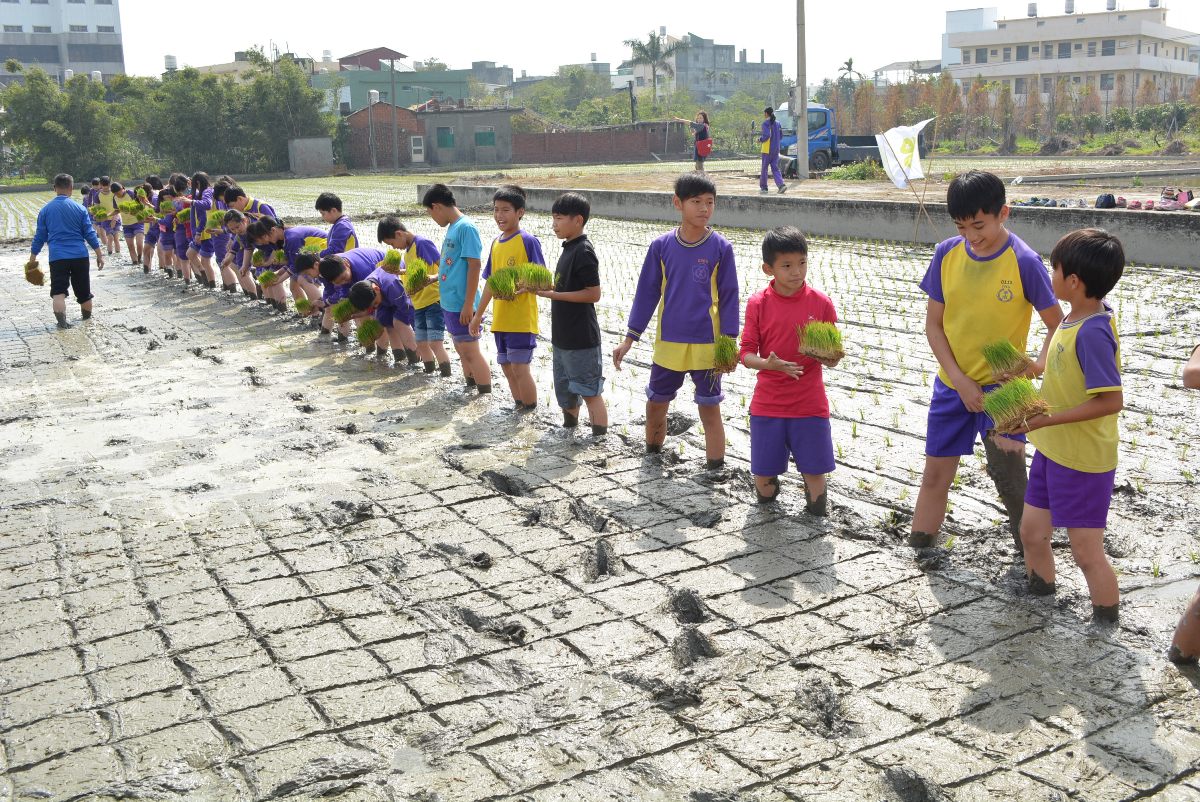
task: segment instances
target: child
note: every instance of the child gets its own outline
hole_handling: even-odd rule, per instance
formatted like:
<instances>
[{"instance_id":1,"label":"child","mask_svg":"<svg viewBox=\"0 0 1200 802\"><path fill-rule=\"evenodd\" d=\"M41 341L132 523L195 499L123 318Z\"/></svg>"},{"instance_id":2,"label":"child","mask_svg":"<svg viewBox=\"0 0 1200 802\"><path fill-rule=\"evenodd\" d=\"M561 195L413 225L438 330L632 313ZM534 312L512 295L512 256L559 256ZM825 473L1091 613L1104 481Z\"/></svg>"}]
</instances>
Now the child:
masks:
<instances>
[{"instance_id":1,"label":"child","mask_svg":"<svg viewBox=\"0 0 1200 802\"><path fill-rule=\"evenodd\" d=\"M269 284L269 288L274 289L274 306L281 312L287 312L286 297L283 293L282 283L285 277L290 279L289 288L293 298L306 297L314 303L320 301L321 289L316 281L301 278L296 271L296 258L304 247L324 248L326 243L324 230L309 226L296 226L285 229L276 219L265 217L247 227L247 238L257 246L270 246L274 251L283 250L286 262L279 268L277 279Z\"/></svg>"},{"instance_id":2,"label":"child","mask_svg":"<svg viewBox=\"0 0 1200 802\"><path fill-rule=\"evenodd\" d=\"M263 292L251 271L251 255L253 248L247 237L248 221L243 213L235 209L227 209L224 221L224 227L230 234L228 250L222 264L223 276L226 269L234 272L244 294L251 299L264 299Z\"/></svg>"},{"instance_id":3,"label":"child","mask_svg":"<svg viewBox=\"0 0 1200 802\"><path fill-rule=\"evenodd\" d=\"M173 231L174 217L174 212L167 214L157 210L156 214L157 218L156 224L159 231L157 244L159 252L159 263L168 278L174 278L176 265L174 249L174 235ZM175 197L175 190L167 184L158 192L158 203L169 202L173 208ZM178 276L182 277L181 269Z\"/></svg>"},{"instance_id":4,"label":"child","mask_svg":"<svg viewBox=\"0 0 1200 802\"><path fill-rule=\"evenodd\" d=\"M415 316L414 331L418 353L426 373L433 373L435 362L441 376L448 378L451 374L450 360L443 344L445 327L437 277L435 273L429 277L427 286L410 297ZM435 244L429 239L409 232L396 215L382 217L377 226L377 238L379 242L403 251L404 268L419 258L434 270L439 265L441 256Z\"/></svg>"},{"instance_id":5,"label":"child","mask_svg":"<svg viewBox=\"0 0 1200 802\"><path fill-rule=\"evenodd\" d=\"M442 247L439 272L440 300L445 328L449 331L463 367L467 389L476 388L481 395L491 393L491 380L490 369L480 350L479 337L471 334L468 327L479 295L478 291L481 266L482 245L476 225L458 209L452 191L443 184L435 184L428 189L422 199L422 204L436 224L447 229Z\"/></svg>"},{"instance_id":6,"label":"child","mask_svg":"<svg viewBox=\"0 0 1200 802\"><path fill-rule=\"evenodd\" d=\"M763 272L773 278L769 285L748 300L740 350L740 363L759 372L750 408L751 464L759 504L776 502L780 489L779 475L787 471L789 456L794 460L804 482L807 513L822 517L827 515L826 474L834 471L835 463L829 416L829 406L823 382L822 366L835 367L840 360L817 360L799 353L799 333L810 322L837 323L837 314L830 298L806 284L808 244L803 234L795 227L785 226L770 231L763 240Z\"/></svg>"},{"instance_id":7,"label":"child","mask_svg":"<svg viewBox=\"0 0 1200 802\"><path fill-rule=\"evenodd\" d=\"M1053 289L1056 297L1070 305L1070 311L1051 338L1041 391L1051 412L1031 418L1021 432L1027 432L1036 449L1031 466L1020 532L1031 593L1052 596L1055 588L1055 568L1050 539L1055 526L1067 528L1073 557L1087 580L1095 620L1114 622L1118 619L1119 595L1116 576L1104 553L1104 530L1112 495L1118 452L1118 414L1123 407L1120 370L1119 341L1111 309L1103 300L1124 273L1125 257L1120 240L1101 229L1084 229L1065 235L1051 253Z\"/></svg>"},{"instance_id":8,"label":"child","mask_svg":"<svg viewBox=\"0 0 1200 802\"><path fill-rule=\"evenodd\" d=\"M152 269L154 255L158 250L158 242L160 231L157 219L158 214L157 207L162 184L158 177L151 175L141 186L143 196L140 200L149 215L146 219L142 253L143 272L149 274Z\"/></svg>"},{"instance_id":9,"label":"child","mask_svg":"<svg viewBox=\"0 0 1200 802\"><path fill-rule=\"evenodd\" d=\"M266 218L278 219L273 207L259 200L249 198L240 186L231 186L225 191L224 198L225 203L229 208L237 210L246 216L249 222L254 222Z\"/></svg>"},{"instance_id":10,"label":"child","mask_svg":"<svg viewBox=\"0 0 1200 802\"><path fill-rule=\"evenodd\" d=\"M1003 182L993 174L971 170L954 178L947 192L948 209L960 235L940 243L920 286L927 296L926 336L941 368L935 381L928 416L925 467L912 521L909 545L921 549L936 545L946 510L947 497L961 457L972 454L978 436L983 437L988 469L1011 521L1009 527L1017 553L1022 550L1019 534L1026 482L1024 436L995 436L991 419L983 412L983 393L994 386L991 372L981 353L984 346L1006 339L1018 350L1025 351L1033 309L1038 311L1049 332L1032 371L1041 375L1051 337L1063 317L1040 256L1004 227L1009 215Z\"/></svg>"},{"instance_id":11,"label":"child","mask_svg":"<svg viewBox=\"0 0 1200 802\"><path fill-rule=\"evenodd\" d=\"M127 191L122 184L114 182L111 186L114 199L118 206L120 224L127 249L131 265L141 264L142 258L142 250L144 239L144 222L138 220L136 215L119 208L122 204L136 203L133 193Z\"/></svg>"},{"instance_id":12,"label":"child","mask_svg":"<svg viewBox=\"0 0 1200 802\"><path fill-rule=\"evenodd\" d=\"M112 182L110 176L101 176L99 180L99 189L96 195L96 204L107 213L106 219L99 221L99 230L101 238L107 246L108 255L120 255L120 244L117 235L119 223L117 215L117 202L112 190Z\"/></svg>"},{"instance_id":13,"label":"child","mask_svg":"<svg viewBox=\"0 0 1200 802\"><path fill-rule=\"evenodd\" d=\"M386 271L381 266L375 268L368 278L353 285L347 296L354 308L367 314L373 314L375 318L385 328L386 333L379 341L380 357L385 357L389 342L399 366L401 352L407 357L409 367L415 367L421 364L416 352L412 325L414 318L412 305L399 277ZM384 258L384 252L377 249L362 248L342 255L328 258L340 259L348 265L359 254L379 265ZM373 349L368 345L368 353Z\"/></svg>"},{"instance_id":14,"label":"child","mask_svg":"<svg viewBox=\"0 0 1200 802\"><path fill-rule=\"evenodd\" d=\"M223 216L221 225L208 231L209 237L212 247L216 271L221 273L223 292L236 293L238 289L238 276L231 263L227 258L231 244L231 231L225 226ZM234 185L234 180L229 175L221 175L213 185L213 210L224 213L230 210L224 200L225 192Z\"/></svg>"},{"instance_id":15,"label":"child","mask_svg":"<svg viewBox=\"0 0 1200 802\"><path fill-rule=\"evenodd\" d=\"M327 237L327 246L320 254L321 258L352 250L357 247L357 240L355 230L351 218L342 213L342 201L338 196L330 192L324 192L319 195L315 204L315 208L324 222L331 224Z\"/></svg>"},{"instance_id":16,"label":"child","mask_svg":"<svg viewBox=\"0 0 1200 802\"><path fill-rule=\"evenodd\" d=\"M174 251L177 268L182 272L186 291L190 286L194 273L188 252L192 234L189 224L191 200L190 195L190 183L188 177L178 173L171 176L170 183L174 191Z\"/></svg>"},{"instance_id":17,"label":"child","mask_svg":"<svg viewBox=\"0 0 1200 802\"><path fill-rule=\"evenodd\" d=\"M537 293L519 292L513 300L496 299L491 327L497 348L497 361L503 369L517 411L533 411L537 405L537 389L530 369L538 331ZM525 210L526 196L522 189L512 184L499 187L493 198L494 219L501 233L492 243L482 278L487 280L494 270L528 264L545 265L540 240L519 228ZM494 296L486 285L470 323L470 335L478 337L485 313Z\"/></svg>"},{"instance_id":18,"label":"child","mask_svg":"<svg viewBox=\"0 0 1200 802\"><path fill-rule=\"evenodd\" d=\"M186 256L192 270L198 277L198 281L209 289L216 289L216 274L212 262L214 247L212 240L212 232L207 229L207 214L215 208L214 195L210 177L205 172L197 172L191 176L189 184L192 201L189 210L188 222L190 233Z\"/></svg>"},{"instance_id":19,"label":"child","mask_svg":"<svg viewBox=\"0 0 1200 802\"><path fill-rule=\"evenodd\" d=\"M604 382L600 332L595 306L601 296L598 262L595 252L584 231L590 212L590 202L578 193L564 193L552 204L552 222L554 233L565 243L556 267L554 289L536 293L551 300L551 333L554 387L557 401L563 412L564 428L577 428L581 401L587 405L594 438L607 435L608 413L602 394Z\"/></svg>"},{"instance_id":20,"label":"child","mask_svg":"<svg viewBox=\"0 0 1200 802\"><path fill-rule=\"evenodd\" d=\"M720 375L713 372L716 336L737 337L739 325L739 302L737 273L731 244L708 225L716 204L716 185L705 174L693 172L676 179L673 203L681 215L681 226L651 242L640 274L624 340L612 353L615 368L620 371L623 358L645 331L656 310L660 313L647 395L646 418L646 452L660 453L665 439L668 409L688 374L695 385L695 399L705 434L707 465L710 470L723 467L726 443L720 404L723 399Z\"/></svg>"},{"instance_id":21,"label":"child","mask_svg":"<svg viewBox=\"0 0 1200 802\"><path fill-rule=\"evenodd\" d=\"M1171 662L1182 665L1188 664L1195 665L1200 659L1200 590L1198 590L1178 624L1167 656ZM1183 384L1187 389L1200 389L1200 346L1196 346L1183 372Z\"/></svg>"},{"instance_id":22,"label":"child","mask_svg":"<svg viewBox=\"0 0 1200 802\"><path fill-rule=\"evenodd\" d=\"M331 311L332 306L347 296L352 285L367 279L374 273L378 265L368 259L348 259L346 253L318 260L318 270L323 289L322 300L325 310L322 321L322 330L319 337L331 334L334 323ZM348 321L339 325L338 342L347 342L351 324ZM303 264L302 260L313 255L302 254L297 259L298 266Z\"/></svg>"}]
</instances>

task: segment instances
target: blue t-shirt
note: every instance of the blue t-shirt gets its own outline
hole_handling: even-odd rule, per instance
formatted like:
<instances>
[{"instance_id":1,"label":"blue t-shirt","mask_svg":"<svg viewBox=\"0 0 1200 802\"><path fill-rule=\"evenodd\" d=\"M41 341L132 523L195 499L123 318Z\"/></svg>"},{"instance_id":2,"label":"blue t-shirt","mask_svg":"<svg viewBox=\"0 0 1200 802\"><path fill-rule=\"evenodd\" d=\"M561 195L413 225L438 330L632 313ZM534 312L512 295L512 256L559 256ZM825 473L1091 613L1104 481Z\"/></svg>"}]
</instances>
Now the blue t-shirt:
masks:
<instances>
[{"instance_id":1,"label":"blue t-shirt","mask_svg":"<svg viewBox=\"0 0 1200 802\"><path fill-rule=\"evenodd\" d=\"M462 216L448 227L442 246L439 278L441 305L444 311L461 312L465 301L468 268L466 259L482 259L482 241L475 225L467 216ZM477 288L476 296L472 303L472 309L477 304L481 294Z\"/></svg>"},{"instance_id":2,"label":"blue t-shirt","mask_svg":"<svg viewBox=\"0 0 1200 802\"><path fill-rule=\"evenodd\" d=\"M44 245L49 245L50 261L90 257L86 245L90 245L92 249L99 249L100 244L87 210L72 198L62 195L57 195L39 211L31 252L36 257Z\"/></svg>"}]
</instances>

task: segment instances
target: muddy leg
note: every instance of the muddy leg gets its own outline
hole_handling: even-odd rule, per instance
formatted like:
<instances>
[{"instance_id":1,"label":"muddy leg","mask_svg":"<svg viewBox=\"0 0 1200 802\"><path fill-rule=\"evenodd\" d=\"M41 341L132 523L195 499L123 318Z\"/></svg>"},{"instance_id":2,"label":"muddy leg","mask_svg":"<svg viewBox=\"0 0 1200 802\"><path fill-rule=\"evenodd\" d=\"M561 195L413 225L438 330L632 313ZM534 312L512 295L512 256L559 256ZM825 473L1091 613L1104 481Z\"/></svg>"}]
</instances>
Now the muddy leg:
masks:
<instances>
[{"instance_id":1,"label":"muddy leg","mask_svg":"<svg viewBox=\"0 0 1200 802\"><path fill-rule=\"evenodd\" d=\"M987 467L987 471L994 483L1009 517L1009 528L1017 553L1022 554L1021 531L1021 524L1027 480L1024 443L999 436L993 433L984 439Z\"/></svg>"},{"instance_id":2,"label":"muddy leg","mask_svg":"<svg viewBox=\"0 0 1200 802\"><path fill-rule=\"evenodd\" d=\"M1069 528L1068 532L1072 553L1076 563L1084 574L1092 601L1094 618L1106 621L1116 621L1118 614L1119 592L1117 579L1104 551L1104 529L1092 528Z\"/></svg>"},{"instance_id":3,"label":"muddy leg","mask_svg":"<svg viewBox=\"0 0 1200 802\"><path fill-rule=\"evenodd\" d=\"M754 480L757 500L758 504L769 504L777 501L780 490L780 482L778 477L769 477L753 476Z\"/></svg>"},{"instance_id":4,"label":"muddy leg","mask_svg":"<svg viewBox=\"0 0 1200 802\"><path fill-rule=\"evenodd\" d=\"M913 516L912 527L909 538L909 545L915 548L925 548L937 545L937 534L944 520L949 491L959 464L959 457L935 457L927 456Z\"/></svg>"},{"instance_id":5,"label":"muddy leg","mask_svg":"<svg viewBox=\"0 0 1200 802\"><path fill-rule=\"evenodd\" d=\"M1188 607L1178 624L1172 642L1168 656L1171 661L1178 664L1196 663L1200 655L1200 590L1197 590Z\"/></svg>"},{"instance_id":6,"label":"muddy leg","mask_svg":"<svg viewBox=\"0 0 1200 802\"><path fill-rule=\"evenodd\" d=\"M661 451L666 435L666 421L669 408L669 402L660 402L648 401L646 407L646 422L645 431L646 449L648 453L656 453Z\"/></svg>"},{"instance_id":7,"label":"muddy leg","mask_svg":"<svg viewBox=\"0 0 1200 802\"><path fill-rule=\"evenodd\" d=\"M710 467L723 462L726 450L726 437L719 404L703 404L698 407L699 417L704 426L706 457Z\"/></svg>"},{"instance_id":8,"label":"muddy leg","mask_svg":"<svg viewBox=\"0 0 1200 802\"><path fill-rule=\"evenodd\" d=\"M1023 551L1030 591L1035 595L1053 595L1055 591L1055 568L1051 542L1053 528L1049 510L1025 504L1022 514L1020 536L1024 546Z\"/></svg>"},{"instance_id":9,"label":"muddy leg","mask_svg":"<svg viewBox=\"0 0 1200 802\"><path fill-rule=\"evenodd\" d=\"M827 517L828 513L827 486L825 475L802 474L805 486L806 503L805 510L808 514L818 517Z\"/></svg>"}]
</instances>

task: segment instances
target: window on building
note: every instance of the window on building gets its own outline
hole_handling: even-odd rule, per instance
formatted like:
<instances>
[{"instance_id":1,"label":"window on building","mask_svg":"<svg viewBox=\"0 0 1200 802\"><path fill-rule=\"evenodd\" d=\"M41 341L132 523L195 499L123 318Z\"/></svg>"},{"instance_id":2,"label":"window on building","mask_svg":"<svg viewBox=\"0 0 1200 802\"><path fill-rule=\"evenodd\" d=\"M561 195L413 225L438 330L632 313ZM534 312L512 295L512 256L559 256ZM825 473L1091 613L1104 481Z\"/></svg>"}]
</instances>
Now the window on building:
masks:
<instances>
[{"instance_id":1,"label":"window on building","mask_svg":"<svg viewBox=\"0 0 1200 802\"><path fill-rule=\"evenodd\" d=\"M1116 40L1102 40L1101 45L1101 57L1108 57L1115 56L1116 46Z\"/></svg>"},{"instance_id":2,"label":"window on building","mask_svg":"<svg viewBox=\"0 0 1200 802\"><path fill-rule=\"evenodd\" d=\"M994 57L998 56L998 49L991 49L990 52L990 56Z\"/></svg>"},{"instance_id":3,"label":"window on building","mask_svg":"<svg viewBox=\"0 0 1200 802\"><path fill-rule=\"evenodd\" d=\"M1084 48L1082 43L1075 43L1074 46L1074 50L1076 51L1080 51Z\"/></svg>"},{"instance_id":4,"label":"window on building","mask_svg":"<svg viewBox=\"0 0 1200 802\"><path fill-rule=\"evenodd\" d=\"M68 3L73 4L84 4L85 0L68 0Z\"/></svg>"},{"instance_id":5,"label":"window on building","mask_svg":"<svg viewBox=\"0 0 1200 802\"><path fill-rule=\"evenodd\" d=\"M1058 44L1058 59L1066 59L1071 57L1072 49L1070 42L1062 42Z\"/></svg>"},{"instance_id":6,"label":"window on building","mask_svg":"<svg viewBox=\"0 0 1200 802\"><path fill-rule=\"evenodd\" d=\"M1159 54L1159 45L1156 41L1154 44L1154 55L1156 58Z\"/></svg>"},{"instance_id":7,"label":"window on building","mask_svg":"<svg viewBox=\"0 0 1200 802\"><path fill-rule=\"evenodd\" d=\"M1042 76L1042 94L1050 94L1053 90L1053 80L1051 76Z\"/></svg>"},{"instance_id":8,"label":"window on building","mask_svg":"<svg viewBox=\"0 0 1200 802\"><path fill-rule=\"evenodd\" d=\"M478 126L475 128L474 139L475 147L494 147L496 143L495 129L494 126Z\"/></svg>"},{"instance_id":9,"label":"window on building","mask_svg":"<svg viewBox=\"0 0 1200 802\"><path fill-rule=\"evenodd\" d=\"M69 25L69 32L87 32L88 29L86 25Z\"/></svg>"},{"instance_id":10,"label":"window on building","mask_svg":"<svg viewBox=\"0 0 1200 802\"><path fill-rule=\"evenodd\" d=\"M1071 82L1076 85L1081 84L1082 80L1081 76L1075 75L1077 76L1072 76Z\"/></svg>"},{"instance_id":11,"label":"window on building","mask_svg":"<svg viewBox=\"0 0 1200 802\"><path fill-rule=\"evenodd\" d=\"M1080 17L1076 19L1077 24L1081 24L1086 22L1086 18L1082 17Z\"/></svg>"},{"instance_id":12,"label":"window on building","mask_svg":"<svg viewBox=\"0 0 1200 802\"><path fill-rule=\"evenodd\" d=\"M986 64L988 60L988 52L986 48L978 48L975 52L975 64Z\"/></svg>"},{"instance_id":13,"label":"window on building","mask_svg":"<svg viewBox=\"0 0 1200 802\"><path fill-rule=\"evenodd\" d=\"M38 26L36 24L33 28L33 33L37 33L46 34L53 32L52 31L50 26Z\"/></svg>"},{"instance_id":14,"label":"window on building","mask_svg":"<svg viewBox=\"0 0 1200 802\"><path fill-rule=\"evenodd\" d=\"M1050 59L1054 58L1054 44L1051 42L1044 42L1042 49L1042 54L1044 59Z\"/></svg>"},{"instance_id":15,"label":"window on building","mask_svg":"<svg viewBox=\"0 0 1200 802\"><path fill-rule=\"evenodd\" d=\"M94 0L96 5L113 5L113 0Z\"/></svg>"},{"instance_id":16,"label":"window on building","mask_svg":"<svg viewBox=\"0 0 1200 802\"><path fill-rule=\"evenodd\" d=\"M115 26L106 26L102 25L97 27L97 31L100 33L115 33Z\"/></svg>"},{"instance_id":17,"label":"window on building","mask_svg":"<svg viewBox=\"0 0 1200 802\"><path fill-rule=\"evenodd\" d=\"M1010 62L1012 59L1012 47L1004 47L1003 50L1003 62Z\"/></svg>"},{"instance_id":18,"label":"window on building","mask_svg":"<svg viewBox=\"0 0 1200 802\"><path fill-rule=\"evenodd\" d=\"M1040 52L1040 47L1035 45L1036 46L1033 46L1031 51L1033 55L1038 55Z\"/></svg>"},{"instance_id":19,"label":"window on building","mask_svg":"<svg viewBox=\"0 0 1200 802\"><path fill-rule=\"evenodd\" d=\"M971 64L971 58L972 58L970 50L962 50L961 55L963 64L967 65Z\"/></svg>"},{"instance_id":20,"label":"window on building","mask_svg":"<svg viewBox=\"0 0 1200 802\"><path fill-rule=\"evenodd\" d=\"M14 3L14 4L19 2L19 0L0 0L0 2L5 3Z\"/></svg>"},{"instance_id":21,"label":"window on building","mask_svg":"<svg viewBox=\"0 0 1200 802\"><path fill-rule=\"evenodd\" d=\"M23 26L19 25L6 25L2 26L5 33L19 33L23 32Z\"/></svg>"},{"instance_id":22,"label":"window on building","mask_svg":"<svg viewBox=\"0 0 1200 802\"><path fill-rule=\"evenodd\" d=\"M1020 45L1016 47L1016 61L1021 62L1029 60L1030 52L1030 47L1027 45Z\"/></svg>"},{"instance_id":23,"label":"window on building","mask_svg":"<svg viewBox=\"0 0 1200 802\"><path fill-rule=\"evenodd\" d=\"M1014 94L1019 95L1027 95L1027 78L1020 77L1015 79L1014 86Z\"/></svg>"},{"instance_id":24,"label":"window on building","mask_svg":"<svg viewBox=\"0 0 1200 802\"><path fill-rule=\"evenodd\" d=\"M453 127L436 127L436 144L438 148L453 148L455 144Z\"/></svg>"},{"instance_id":25,"label":"window on building","mask_svg":"<svg viewBox=\"0 0 1200 802\"><path fill-rule=\"evenodd\" d=\"M1091 58L1095 57L1097 53L1097 43L1093 41L1088 43L1087 52L1087 56Z\"/></svg>"},{"instance_id":26,"label":"window on building","mask_svg":"<svg viewBox=\"0 0 1200 802\"><path fill-rule=\"evenodd\" d=\"M47 5L49 4L49 0L30 0L32 5L33 4L38 4Z\"/></svg>"}]
</instances>

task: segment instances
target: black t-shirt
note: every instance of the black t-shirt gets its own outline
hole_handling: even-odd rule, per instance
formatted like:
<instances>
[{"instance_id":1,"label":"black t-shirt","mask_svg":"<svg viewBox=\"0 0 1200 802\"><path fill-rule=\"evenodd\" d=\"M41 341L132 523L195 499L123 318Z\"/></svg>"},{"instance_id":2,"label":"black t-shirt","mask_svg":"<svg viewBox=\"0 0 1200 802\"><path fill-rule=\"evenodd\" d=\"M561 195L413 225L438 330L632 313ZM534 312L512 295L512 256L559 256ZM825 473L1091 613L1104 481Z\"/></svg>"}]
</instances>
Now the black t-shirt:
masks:
<instances>
[{"instance_id":1,"label":"black t-shirt","mask_svg":"<svg viewBox=\"0 0 1200 802\"><path fill-rule=\"evenodd\" d=\"M598 347L600 343L600 331L594 304L551 300L551 340L554 347L566 350L576 350ZM556 269L555 290L559 292L572 292L600 285L598 261L592 245L584 234L564 244Z\"/></svg>"}]
</instances>

